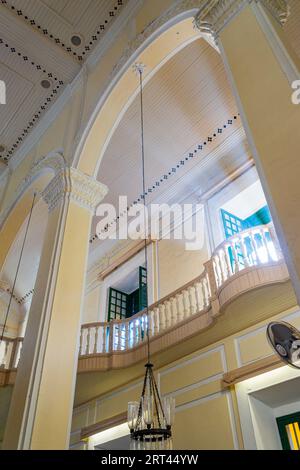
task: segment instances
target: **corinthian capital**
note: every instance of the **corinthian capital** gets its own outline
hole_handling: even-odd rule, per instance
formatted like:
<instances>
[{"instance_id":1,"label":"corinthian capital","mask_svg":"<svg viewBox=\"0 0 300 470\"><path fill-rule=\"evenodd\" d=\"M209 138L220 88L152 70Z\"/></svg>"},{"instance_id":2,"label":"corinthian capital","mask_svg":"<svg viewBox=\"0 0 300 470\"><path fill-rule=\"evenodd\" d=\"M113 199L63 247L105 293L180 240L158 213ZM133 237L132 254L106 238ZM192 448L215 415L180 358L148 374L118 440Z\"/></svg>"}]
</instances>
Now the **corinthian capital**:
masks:
<instances>
[{"instance_id":1,"label":"corinthian capital","mask_svg":"<svg viewBox=\"0 0 300 470\"><path fill-rule=\"evenodd\" d=\"M81 207L85 208L93 212L106 195L108 190L107 187L93 178L88 176L79 170L72 168L64 168L57 173L42 193L42 197L47 204L50 211L56 208L61 201L67 198Z\"/></svg>"},{"instance_id":2,"label":"corinthian capital","mask_svg":"<svg viewBox=\"0 0 300 470\"><path fill-rule=\"evenodd\" d=\"M195 18L195 24L202 33L209 33L215 37L217 37L218 33L230 22L232 18L236 15L247 5L254 3L261 3L282 26L285 23L289 15L289 8L287 0L208 0L204 7Z\"/></svg>"}]
</instances>

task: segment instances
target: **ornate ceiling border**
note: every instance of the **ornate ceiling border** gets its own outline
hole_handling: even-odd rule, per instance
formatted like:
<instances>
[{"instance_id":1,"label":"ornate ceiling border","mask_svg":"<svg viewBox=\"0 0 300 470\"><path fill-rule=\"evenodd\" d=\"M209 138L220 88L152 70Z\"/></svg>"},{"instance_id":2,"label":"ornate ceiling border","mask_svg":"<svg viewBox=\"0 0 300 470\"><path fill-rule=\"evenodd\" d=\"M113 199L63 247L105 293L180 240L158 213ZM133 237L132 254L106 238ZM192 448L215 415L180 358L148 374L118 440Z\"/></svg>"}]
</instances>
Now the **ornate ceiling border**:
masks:
<instances>
[{"instance_id":1,"label":"ornate ceiling border","mask_svg":"<svg viewBox=\"0 0 300 470\"><path fill-rule=\"evenodd\" d=\"M109 13L109 17L102 22L94 33L89 40L87 39L86 45L81 52L65 44L63 40L53 35L49 30L38 23L35 19L30 17L20 8L18 8L6 0L0 0L1 4L17 16L21 18L33 28L66 51L71 57L76 59L80 62L83 61L85 55L91 50L93 46L100 38L104 33L111 22L111 21L116 15L118 10L120 10L123 5L125 0L117 0L114 6L110 9Z\"/></svg>"},{"instance_id":2,"label":"ornate ceiling border","mask_svg":"<svg viewBox=\"0 0 300 470\"><path fill-rule=\"evenodd\" d=\"M48 78L53 80L53 85L52 89L47 97L32 117L25 128L21 131L15 142L9 149L5 151L5 156L0 156L0 160L7 164L12 156L13 154L42 116L47 108L53 101L56 97L60 88L64 85L64 82L57 77L51 72L48 72L44 67L37 63L33 60L29 58L29 56L21 52L16 50L16 48L9 45L4 39L0 38L0 46L4 47L8 50L10 54L16 55L25 62L32 66L37 72L43 74L44 77Z\"/></svg>"}]
</instances>

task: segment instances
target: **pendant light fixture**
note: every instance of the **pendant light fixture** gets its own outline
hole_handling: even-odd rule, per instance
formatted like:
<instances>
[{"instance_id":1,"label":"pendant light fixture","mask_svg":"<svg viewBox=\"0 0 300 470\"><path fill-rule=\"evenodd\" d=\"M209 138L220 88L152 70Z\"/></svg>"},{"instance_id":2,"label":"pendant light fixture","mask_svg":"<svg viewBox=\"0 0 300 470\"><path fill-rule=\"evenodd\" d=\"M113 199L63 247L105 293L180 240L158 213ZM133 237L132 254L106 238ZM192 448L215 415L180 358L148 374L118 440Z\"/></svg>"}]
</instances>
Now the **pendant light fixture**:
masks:
<instances>
[{"instance_id":1,"label":"pendant light fixture","mask_svg":"<svg viewBox=\"0 0 300 470\"><path fill-rule=\"evenodd\" d=\"M146 320L145 324L146 328L147 346L147 360L142 392L139 402L128 402L128 426L130 430L131 437L130 450L172 450L172 425L174 421L175 409L175 400L172 396L161 399L159 391L156 383L150 356L149 320L148 297L147 295L146 310ZM135 64L134 68L139 77L140 83L140 101L141 123L141 145L142 167L142 177L144 206L146 210L145 166L144 127L143 96L143 78L144 64ZM148 236L146 212L145 209L144 214L145 244L144 248L145 258L145 267L147 272L147 240Z\"/></svg>"}]
</instances>

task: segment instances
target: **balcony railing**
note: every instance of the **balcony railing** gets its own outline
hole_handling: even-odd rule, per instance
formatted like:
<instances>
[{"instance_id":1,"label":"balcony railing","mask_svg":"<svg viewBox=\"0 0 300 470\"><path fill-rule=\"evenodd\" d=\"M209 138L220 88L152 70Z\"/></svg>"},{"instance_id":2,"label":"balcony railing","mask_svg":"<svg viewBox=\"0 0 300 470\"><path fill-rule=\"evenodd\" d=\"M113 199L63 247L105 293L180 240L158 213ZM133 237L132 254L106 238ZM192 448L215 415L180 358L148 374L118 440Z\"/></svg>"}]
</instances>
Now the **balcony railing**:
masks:
<instances>
[{"instance_id":1,"label":"balcony railing","mask_svg":"<svg viewBox=\"0 0 300 470\"><path fill-rule=\"evenodd\" d=\"M281 282L289 278L273 225L255 227L241 232L226 240L215 250L210 260L205 264L203 273L195 279L166 297L150 306L148 317L145 310L127 319L108 322L86 324L82 326L81 331L79 351L79 358L84 359L109 356L135 350L145 344L147 340L147 324L149 320L149 333L150 341L157 342L156 349L162 347L162 338L168 338L168 345L183 339L191 333L186 326L190 324L190 330L195 334L195 328L202 329L208 326L221 308L224 299L224 305L231 294L227 292L222 300L222 295L230 283L234 283L237 278L256 269L260 269L259 283L245 282L244 288L240 288L240 293L255 287L272 282ZM19 360L22 344L22 338L13 339L5 338L0 351L0 369L16 369ZM173 334L176 329L177 336Z\"/></svg>"},{"instance_id":2,"label":"balcony railing","mask_svg":"<svg viewBox=\"0 0 300 470\"><path fill-rule=\"evenodd\" d=\"M217 288L221 287L227 279L246 268L281 261L282 255L274 229L271 224L266 226L259 226L245 230L226 240L216 249L212 257L215 279Z\"/></svg>"},{"instance_id":3,"label":"balcony railing","mask_svg":"<svg viewBox=\"0 0 300 470\"><path fill-rule=\"evenodd\" d=\"M208 276L205 271L202 275L175 292L152 305L149 309L148 320L145 309L130 318L122 320L115 320L108 323L95 323L83 325L81 330L80 347L79 356L85 356L92 354L102 354L125 350L137 347L146 341L147 321L149 321L149 334L150 338L158 335L187 320L193 315L198 312L208 310L210 303L210 289Z\"/></svg>"}]
</instances>

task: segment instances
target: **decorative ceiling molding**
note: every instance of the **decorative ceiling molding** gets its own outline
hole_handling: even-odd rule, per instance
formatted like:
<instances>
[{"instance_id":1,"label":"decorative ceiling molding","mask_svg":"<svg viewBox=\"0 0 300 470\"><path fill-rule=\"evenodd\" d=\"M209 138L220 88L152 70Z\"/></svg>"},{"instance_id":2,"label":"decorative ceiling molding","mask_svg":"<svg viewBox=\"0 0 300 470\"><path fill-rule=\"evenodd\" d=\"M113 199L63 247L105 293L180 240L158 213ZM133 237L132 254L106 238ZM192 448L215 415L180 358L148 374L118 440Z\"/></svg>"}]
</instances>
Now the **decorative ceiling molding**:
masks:
<instances>
[{"instance_id":1,"label":"decorative ceiling molding","mask_svg":"<svg viewBox=\"0 0 300 470\"><path fill-rule=\"evenodd\" d=\"M261 3L266 7L277 21L283 26L289 15L290 11L287 0L209 0L203 9L201 9L195 19L195 25L201 33L210 33L215 39L222 29L247 5L251 4L252 2Z\"/></svg>"},{"instance_id":2,"label":"decorative ceiling molding","mask_svg":"<svg viewBox=\"0 0 300 470\"><path fill-rule=\"evenodd\" d=\"M0 0L2 5L4 6L17 16L22 19L34 29L41 34L46 37L53 42L59 47L65 50L71 57L76 59L80 62L84 60L85 56L90 52L95 44L101 37L124 4L124 0L116 0L115 5L111 8L109 12L109 16L99 24L98 28L95 32L86 43L85 47L79 53L78 49L73 48L66 44L61 38L57 37L49 31L47 27L41 25L36 19L29 16L20 8L18 8L11 3L8 3L7 0Z\"/></svg>"},{"instance_id":3,"label":"decorative ceiling molding","mask_svg":"<svg viewBox=\"0 0 300 470\"><path fill-rule=\"evenodd\" d=\"M257 2L261 2L270 12L277 21L283 26L286 22L290 14L290 7L287 0L254 0Z\"/></svg>"},{"instance_id":4,"label":"decorative ceiling molding","mask_svg":"<svg viewBox=\"0 0 300 470\"><path fill-rule=\"evenodd\" d=\"M53 210L67 197L73 202L83 208L87 209L93 213L99 204L107 194L108 188L95 179L88 176L79 170L65 167L57 173L42 193L42 197L48 206L50 212Z\"/></svg>"},{"instance_id":5,"label":"decorative ceiling molding","mask_svg":"<svg viewBox=\"0 0 300 470\"><path fill-rule=\"evenodd\" d=\"M113 24L115 19L128 0L115 0L115 4L109 10L107 18L103 20L95 32L86 44L81 52L76 52L65 44L63 40L59 39L49 32L47 28L41 25L33 18L24 13L22 9L14 5L14 1L0 0L0 4L12 17L16 16L23 19L26 24L53 42L58 47L62 47L68 54L72 56L72 59L76 58L80 61L83 61L85 55L87 59L89 53L94 47L104 36L109 27ZM17 51L15 47L11 47L5 40L0 38L0 46L3 45L10 53L20 57L21 60L29 64L40 73L44 74L45 78L50 79L53 83L52 89L49 90L49 94L43 101L41 105L32 116L29 121L12 144L0 156L0 160L7 164L26 138L31 132L44 113L50 106L57 96L59 89L65 85L64 80L61 80L52 73L48 71L34 60L31 59L28 54Z\"/></svg>"},{"instance_id":6,"label":"decorative ceiling molding","mask_svg":"<svg viewBox=\"0 0 300 470\"><path fill-rule=\"evenodd\" d=\"M35 69L37 73L42 74L47 78L53 80L53 88L49 92L48 96L35 113L30 120L27 125L16 139L13 145L9 149L5 151L5 156L0 156L0 160L7 164L9 160L31 130L33 128L49 106L56 97L61 86L65 83L57 77L51 72L47 71L44 67L37 63L33 60L29 58L29 56L17 51L15 47L11 47L4 39L0 38L0 47L6 48L10 53L19 57L20 59L29 64Z\"/></svg>"}]
</instances>

